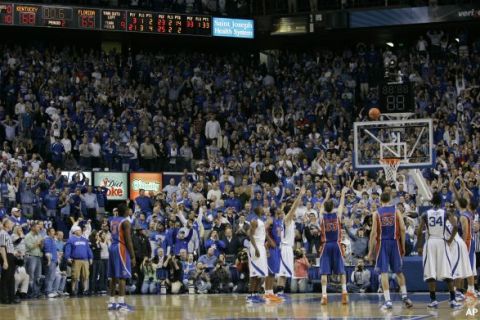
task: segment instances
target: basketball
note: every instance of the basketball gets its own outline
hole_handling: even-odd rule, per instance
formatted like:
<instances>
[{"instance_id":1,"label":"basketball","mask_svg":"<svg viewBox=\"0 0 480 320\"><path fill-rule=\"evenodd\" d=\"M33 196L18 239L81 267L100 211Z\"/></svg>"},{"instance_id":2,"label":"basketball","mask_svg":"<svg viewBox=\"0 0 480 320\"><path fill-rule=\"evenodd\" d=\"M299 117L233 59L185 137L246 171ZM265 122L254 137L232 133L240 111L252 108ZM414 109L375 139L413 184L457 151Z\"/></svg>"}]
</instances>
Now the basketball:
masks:
<instances>
[{"instance_id":1,"label":"basketball","mask_svg":"<svg viewBox=\"0 0 480 320\"><path fill-rule=\"evenodd\" d=\"M378 120L380 117L381 113L379 109L377 108L371 108L369 111L369 118L372 120Z\"/></svg>"}]
</instances>

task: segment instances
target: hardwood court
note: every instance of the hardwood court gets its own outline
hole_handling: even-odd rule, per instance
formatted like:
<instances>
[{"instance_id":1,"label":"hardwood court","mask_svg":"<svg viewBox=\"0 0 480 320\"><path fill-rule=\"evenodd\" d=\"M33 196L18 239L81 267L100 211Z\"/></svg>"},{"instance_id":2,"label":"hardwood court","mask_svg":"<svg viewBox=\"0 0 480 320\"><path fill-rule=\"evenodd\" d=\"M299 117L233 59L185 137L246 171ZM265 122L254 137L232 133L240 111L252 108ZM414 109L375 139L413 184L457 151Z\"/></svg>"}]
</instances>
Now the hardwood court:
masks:
<instances>
[{"instance_id":1,"label":"hardwood court","mask_svg":"<svg viewBox=\"0 0 480 320\"><path fill-rule=\"evenodd\" d=\"M462 309L453 311L449 308L446 294L439 294L440 308L435 311L430 311L425 307L429 299L428 294L412 294L411 298L415 305L412 309L406 309L402 306L398 295L394 295L394 309L390 312L384 312L379 309L383 296L376 294L350 294L350 304L346 306L340 305L340 295L329 295L329 306L320 306L320 294L301 294L292 296L289 300L281 304L245 305L245 295L190 295L168 296L127 296L127 301L135 306L136 310L130 313L116 312L107 312L106 307L107 297L73 298L46 300L48 299L27 301L19 305L0 305L0 320L16 319L21 320L53 320L66 319L70 320L147 319L186 319L190 320L199 319L379 319L389 319L393 320L408 319L478 319L479 312L474 316L467 316L468 307L465 305ZM470 310L480 309L480 302L475 305L470 305Z\"/></svg>"}]
</instances>

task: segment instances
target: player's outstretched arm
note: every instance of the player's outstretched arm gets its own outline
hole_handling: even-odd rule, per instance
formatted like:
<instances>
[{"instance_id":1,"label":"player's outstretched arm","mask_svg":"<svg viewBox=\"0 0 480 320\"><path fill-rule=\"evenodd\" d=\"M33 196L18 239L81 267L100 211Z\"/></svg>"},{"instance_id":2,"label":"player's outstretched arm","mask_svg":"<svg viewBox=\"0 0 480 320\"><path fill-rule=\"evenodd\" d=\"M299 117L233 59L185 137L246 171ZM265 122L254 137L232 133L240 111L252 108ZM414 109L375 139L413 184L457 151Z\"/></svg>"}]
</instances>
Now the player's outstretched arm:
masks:
<instances>
[{"instance_id":1,"label":"player's outstretched arm","mask_svg":"<svg viewBox=\"0 0 480 320\"><path fill-rule=\"evenodd\" d=\"M129 221L128 220L124 220L123 224L122 222L122 227L124 232L126 245L128 251L129 251L131 262L133 268L136 264L135 255L133 247L133 243L131 235L131 225Z\"/></svg>"},{"instance_id":2,"label":"player's outstretched arm","mask_svg":"<svg viewBox=\"0 0 480 320\"><path fill-rule=\"evenodd\" d=\"M295 214L297 209L301 202L306 192L306 188L304 187L302 187L299 193L299 194L293 203L288 213L285 218L285 222L288 224L295 218Z\"/></svg>"},{"instance_id":3,"label":"player's outstretched arm","mask_svg":"<svg viewBox=\"0 0 480 320\"><path fill-rule=\"evenodd\" d=\"M338 218L341 220L344 209L345 202L345 198L346 194L350 189L350 188L346 187L346 186L342 188L340 202L337 212Z\"/></svg>"}]
</instances>

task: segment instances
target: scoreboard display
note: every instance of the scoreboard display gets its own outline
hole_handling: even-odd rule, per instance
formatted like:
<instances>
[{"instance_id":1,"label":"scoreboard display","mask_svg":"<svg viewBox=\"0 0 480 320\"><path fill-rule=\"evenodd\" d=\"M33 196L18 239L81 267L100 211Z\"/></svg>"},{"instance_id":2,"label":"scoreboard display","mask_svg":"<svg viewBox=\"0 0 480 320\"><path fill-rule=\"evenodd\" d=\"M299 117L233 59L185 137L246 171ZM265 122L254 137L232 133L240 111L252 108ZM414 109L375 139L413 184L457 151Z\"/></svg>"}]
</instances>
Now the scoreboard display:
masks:
<instances>
[{"instance_id":1,"label":"scoreboard display","mask_svg":"<svg viewBox=\"0 0 480 320\"><path fill-rule=\"evenodd\" d=\"M379 96L380 100L380 109L382 113L411 113L415 111L415 103L413 89L410 83L385 83L380 86L380 92Z\"/></svg>"},{"instance_id":2,"label":"scoreboard display","mask_svg":"<svg viewBox=\"0 0 480 320\"><path fill-rule=\"evenodd\" d=\"M16 3L0 3L0 25L35 27L42 27L104 31L133 32L155 34L191 35L212 37L212 16L202 15L149 12L132 10L124 10L62 6Z\"/></svg>"}]
</instances>

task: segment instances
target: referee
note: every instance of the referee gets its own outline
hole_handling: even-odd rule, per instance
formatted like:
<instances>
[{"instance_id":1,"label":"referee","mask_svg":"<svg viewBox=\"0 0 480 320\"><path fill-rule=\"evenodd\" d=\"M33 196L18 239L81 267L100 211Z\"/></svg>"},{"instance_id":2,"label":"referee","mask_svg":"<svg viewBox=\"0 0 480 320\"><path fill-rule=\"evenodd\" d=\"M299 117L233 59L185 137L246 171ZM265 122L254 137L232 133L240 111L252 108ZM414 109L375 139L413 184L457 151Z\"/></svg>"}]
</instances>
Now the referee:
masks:
<instances>
[{"instance_id":1,"label":"referee","mask_svg":"<svg viewBox=\"0 0 480 320\"><path fill-rule=\"evenodd\" d=\"M0 302L4 304L11 304L20 302L15 298L15 270L16 266L15 262L13 242L9 233L13 227L13 223L10 219L6 219L3 223L3 228L0 232L0 264L1 268L0 283Z\"/></svg>"}]
</instances>

